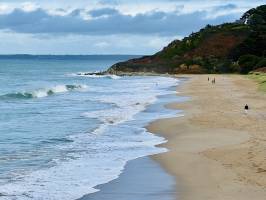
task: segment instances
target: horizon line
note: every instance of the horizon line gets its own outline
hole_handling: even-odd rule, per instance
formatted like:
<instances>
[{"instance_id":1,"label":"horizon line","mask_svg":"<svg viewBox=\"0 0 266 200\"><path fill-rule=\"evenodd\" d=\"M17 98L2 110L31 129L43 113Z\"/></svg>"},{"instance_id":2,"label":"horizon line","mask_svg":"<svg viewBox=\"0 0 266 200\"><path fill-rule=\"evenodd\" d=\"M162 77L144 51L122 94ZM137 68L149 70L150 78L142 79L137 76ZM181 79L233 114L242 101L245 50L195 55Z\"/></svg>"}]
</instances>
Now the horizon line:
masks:
<instances>
[{"instance_id":1,"label":"horizon line","mask_svg":"<svg viewBox=\"0 0 266 200\"><path fill-rule=\"evenodd\" d=\"M142 56L147 54L0 54L0 56Z\"/></svg>"}]
</instances>

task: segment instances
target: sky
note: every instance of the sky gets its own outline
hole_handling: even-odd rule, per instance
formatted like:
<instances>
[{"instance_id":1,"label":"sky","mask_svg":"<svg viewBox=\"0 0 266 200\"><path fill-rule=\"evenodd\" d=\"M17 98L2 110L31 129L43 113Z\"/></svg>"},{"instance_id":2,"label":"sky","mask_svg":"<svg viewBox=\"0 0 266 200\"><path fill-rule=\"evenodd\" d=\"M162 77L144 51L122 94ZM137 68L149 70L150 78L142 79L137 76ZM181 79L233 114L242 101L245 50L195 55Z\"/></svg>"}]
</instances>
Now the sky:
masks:
<instances>
[{"instance_id":1,"label":"sky","mask_svg":"<svg viewBox=\"0 0 266 200\"><path fill-rule=\"evenodd\" d=\"M160 50L170 42L175 39L181 39L193 32L197 31L208 24L214 25L226 22L232 22L240 18L243 13L251 8L266 4L266 0L27 0L0 0L0 54L113 54L135 54L139 55L152 54Z\"/></svg>"}]
</instances>

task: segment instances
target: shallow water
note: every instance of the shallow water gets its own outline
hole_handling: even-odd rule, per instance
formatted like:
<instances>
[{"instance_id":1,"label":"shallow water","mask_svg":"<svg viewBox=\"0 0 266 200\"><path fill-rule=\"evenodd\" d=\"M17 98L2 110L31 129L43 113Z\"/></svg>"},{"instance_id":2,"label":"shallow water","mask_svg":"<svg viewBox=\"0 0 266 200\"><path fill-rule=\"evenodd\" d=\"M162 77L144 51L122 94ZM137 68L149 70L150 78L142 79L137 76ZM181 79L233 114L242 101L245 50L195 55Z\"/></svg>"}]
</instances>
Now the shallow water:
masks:
<instances>
[{"instance_id":1,"label":"shallow water","mask_svg":"<svg viewBox=\"0 0 266 200\"><path fill-rule=\"evenodd\" d=\"M84 76L85 72L104 70L113 63L129 58L119 56L106 57L96 56L98 57L77 58L79 57L61 58L54 57L19 59L0 59L0 158L0 199L76 199L86 194L97 191L94 186L111 181L119 176L127 161L140 157L166 151L154 146L164 142L163 138L147 133L143 126L154 119L173 116L176 112L164 109L162 105L175 99L175 86L179 84L178 80L167 77L129 77L107 76Z\"/></svg>"}]
</instances>

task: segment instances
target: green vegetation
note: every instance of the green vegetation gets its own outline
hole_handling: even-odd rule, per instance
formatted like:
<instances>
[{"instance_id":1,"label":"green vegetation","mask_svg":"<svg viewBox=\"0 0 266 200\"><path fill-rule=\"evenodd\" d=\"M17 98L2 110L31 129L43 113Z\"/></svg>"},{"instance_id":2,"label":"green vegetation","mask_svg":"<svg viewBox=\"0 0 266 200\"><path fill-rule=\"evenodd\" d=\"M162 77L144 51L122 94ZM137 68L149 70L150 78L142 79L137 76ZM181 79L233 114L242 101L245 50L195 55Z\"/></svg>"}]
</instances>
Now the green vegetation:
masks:
<instances>
[{"instance_id":1,"label":"green vegetation","mask_svg":"<svg viewBox=\"0 0 266 200\"><path fill-rule=\"evenodd\" d=\"M260 58L260 59L257 64L256 63L255 69L266 67L266 58Z\"/></svg>"},{"instance_id":2,"label":"green vegetation","mask_svg":"<svg viewBox=\"0 0 266 200\"><path fill-rule=\"evenodd\" d=\"M239 58L238 63L240 67L240 71L242 74L246 74L253 70L255 66L256 66L260 59L258 59L260 58L254 55L244 55Z\"/></svg>"},{"instance_id":3,"label":"green vegetation","mask_svg":"<svg viewBox=\"0 0 266 200\"><path fill-rule=\"evenodd\" d=\"M257 56L262 57L266 56L266 5L263 5L256 8L254 8L248 11L242 16L241 20L244 21L249 28L250 29L250 33L248 37L238 46L237 46L231 54L231 58L235 60L236 62L240 56L248 54Z\"/></svg>"},{"instance_id":4,"label":"green vegetation","mask_svg":"<svg viewBox=\"0 0 266 200\"><path fill-rule=\"evenodd\" d=\"M256 81L257 83L258 81L259 86L259 90L265 92L266 92L266 73L256 72L254 72L248 75L247 76L252 79Z\"/></svg>"},{"instance_id":5,"label":"green vegetation","mask_svg":"<svg viewBox=\"0 0 266 200\"><path fill-rule=\"evenodd\" d=\"M240 66L240 73L245 74L249 73L251 71L261 68L266 67L266 58L260 57L253 55L244 55L240 57L238 61L238 65Z\"/></svg>"},{"instance_id":6,"label":"green vegetation","mask_svg":"<svg viewBox=\"0 0 266 200\"><path fill-rule=\"evenodd\" d=\"M247 74L251 71L266 67L266 5L263 5L246 12L241 19L233 23L226 23L215 26L209 25L197 32L190 35L182 40L176 40L171 43L161 51L151 56L147 56L142 58L130 60L126 62L118 63L111 67L109 71L132 72L141 72L174 73L238 73Z\"/></svg>"},{"instance_id":7,"label":"green vegetation","mask_svg":"<svg viewBox=\"0 0 266 200\"><path fill-rule=\"evenodd\" d=\"M200 46L204 41L209 39L209 37L214 36L212 35L222 33L225 35L233 35L237 36L237 35L245 33L250 30L248 26L244 24L232 23L226 23L221 25L215 26L207 25L207 26L196 33L192 33L190 36L186 37L181 41L176 40L171 43L162 51L156 54L159 57L163 59L173 59L174 57L181 56L185 53L186 53Z\"/></svg>"}]
</instances>

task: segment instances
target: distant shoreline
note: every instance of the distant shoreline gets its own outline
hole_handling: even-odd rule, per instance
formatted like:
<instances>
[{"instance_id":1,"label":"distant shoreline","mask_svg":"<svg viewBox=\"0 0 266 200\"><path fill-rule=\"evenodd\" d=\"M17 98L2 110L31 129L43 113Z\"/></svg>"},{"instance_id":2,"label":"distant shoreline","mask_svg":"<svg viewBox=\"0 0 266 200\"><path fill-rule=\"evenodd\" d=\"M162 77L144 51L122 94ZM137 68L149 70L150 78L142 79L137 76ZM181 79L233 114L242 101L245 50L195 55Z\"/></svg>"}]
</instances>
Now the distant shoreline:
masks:
<instances>
[{"instance_id":1,"label":"distant shoreline","mask_svg":"<svg viewBox=\"0 0 266 200\"><path fill-rule=\"evenodd\" d=\"M3 55L4 54L0 55L0 59L20 59L24 60L29 59L65 59L63 60L70 59L85 59L83 60L90 59L100 59L98 58L104 59L108 59L119 58L119 60L127 60L129 59L141 57L143 55L130 55L124 54L126 55L121 54L117 55L116 54L112 54L108 55L109 54L104 55L100 55L96 54L96 55L91 54L87 55L47 55L43 54L45 55L23 54L9 54Z\"/></svg>"}]
</instances>

